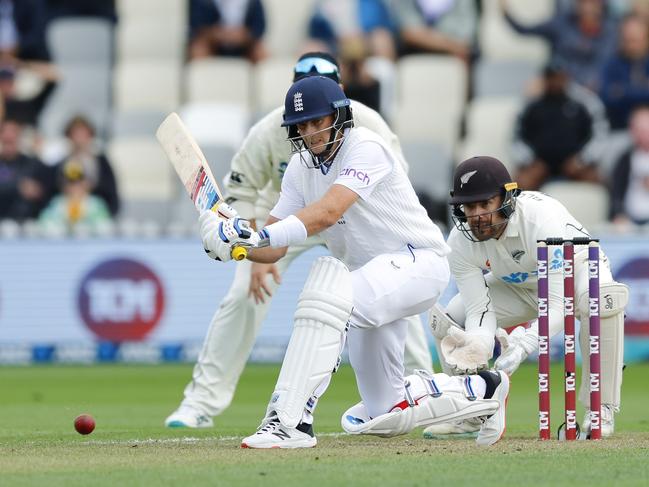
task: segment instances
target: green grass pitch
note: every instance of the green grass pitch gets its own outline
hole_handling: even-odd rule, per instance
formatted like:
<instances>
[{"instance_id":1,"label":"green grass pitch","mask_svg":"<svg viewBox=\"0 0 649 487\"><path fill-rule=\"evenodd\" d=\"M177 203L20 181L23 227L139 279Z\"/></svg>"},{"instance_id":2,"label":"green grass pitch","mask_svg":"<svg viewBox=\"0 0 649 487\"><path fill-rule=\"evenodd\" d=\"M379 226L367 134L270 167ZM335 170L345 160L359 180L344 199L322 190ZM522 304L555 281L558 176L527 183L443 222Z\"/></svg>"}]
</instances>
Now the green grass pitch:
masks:
<instances>
[{"instance_id":1,"label":"green grass pitch","mask_svg":"<svg viewBox=\"0 0 649 487\"><path fill-rule=\"evenodd\" d=\"M423 440L420 430L399 438L350 437L342 434L338 419L343 411L358 400L353 374L348 365L341 368L318 408L315 427L319 442L315 449L258 451L239 448L240 438L253 432L262 416L279 368L275 365L251 365L245 370L232 406L215 420L215 428L204 430L168 430L162 426L163 420L177 405L191 372L190 364L149 366L119 365L0 367L0 486L144 485L164 486L227 485L323 486L328 485L453 485L525 485L649 485L649 395L647 391L649 364L633 364L625 370L622 411L616 417L616 437L598 442L537 441L537 416L536 369L531 363L514 374L508 410L507 437L491 448L478 448L472 440ZM557 365L553 371L553 430L560 424L562 415L561 370ZM78 435L73 428L73 418L84 411L94 415L98 428L89 436Z\"/></svg>"}]
</instances>

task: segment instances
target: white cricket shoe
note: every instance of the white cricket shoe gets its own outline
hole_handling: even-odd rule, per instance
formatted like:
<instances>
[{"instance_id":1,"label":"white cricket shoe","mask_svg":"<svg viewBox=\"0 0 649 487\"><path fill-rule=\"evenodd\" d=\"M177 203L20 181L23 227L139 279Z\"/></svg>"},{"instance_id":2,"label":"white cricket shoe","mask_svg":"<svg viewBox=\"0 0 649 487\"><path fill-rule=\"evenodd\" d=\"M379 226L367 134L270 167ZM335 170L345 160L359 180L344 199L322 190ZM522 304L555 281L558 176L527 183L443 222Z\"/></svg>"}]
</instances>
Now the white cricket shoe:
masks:
<instances>
[{"instance_id":1,"label":"white cricket shoe","mask_svg":"<svg viewBox=\"0 0 649 487\"><path fill-rule=\"evenodd\" d=\"M510 385L509 376L503 371L479 372L479 375L487 381L486 374L490 374L492 383L497 386L489 398L498 400L500 406L496 412L490 416L485 418L476 440L477 444L483 446L489 446L494 444L501 439L505 432L506 426L506 408ZM490 387L488 382L487 388L488 392ZM499 377L494 377L496 373Z\"/></svg>"},{"instance_id":2,"label":"white cricket shoe","mask_svg":"<svg viewBox=\"0 0 649 487\"><path fill-rule=\"evenodd\" d=\"M616 411L615 406L608 404L602 404L601 409L601 437L609 437L613 435L614 431L614 415ZM591 431L590 409L586 409L585 416L582 424L581 431L589 436Z\"/></svg>"},{"instance_id":3,"label":"white cricket shoe","mask_svg":"<svg viewBox=\"0 0 649 487\"><path fill-rule=\"evenodd\" d=\"M297 428L288 428L282 425L276 417L274 417L263 426L254 434L243 439L241 445L242 448L264 449L277 448L310 448L316 446L317 441L313 433L313 425L301 423Z\"/></svg>"},{"instance_id":4,"label":"white cricket shoe","mask_svg":"<svg viewBox=\"0 0 649 487\"><path fill-rule=\"evenodd\" d=\"M464 438L476 437L483 423L479 418L470 418L469 419L431 425L424 429L423 436L428 439L435 439Z\"/></svg>"},{"instance_id":5,"label":"white cricket shoe","mask_svg":"<svg viewBox=\"0 0 649 487\"><path fill-rule=\"evenodd\" d=\"M165 426L171 428L206 428L213 427L213 421L211 417L196 409L186 406L181 406L165 419Z\"/></svg>"}]
</instances>

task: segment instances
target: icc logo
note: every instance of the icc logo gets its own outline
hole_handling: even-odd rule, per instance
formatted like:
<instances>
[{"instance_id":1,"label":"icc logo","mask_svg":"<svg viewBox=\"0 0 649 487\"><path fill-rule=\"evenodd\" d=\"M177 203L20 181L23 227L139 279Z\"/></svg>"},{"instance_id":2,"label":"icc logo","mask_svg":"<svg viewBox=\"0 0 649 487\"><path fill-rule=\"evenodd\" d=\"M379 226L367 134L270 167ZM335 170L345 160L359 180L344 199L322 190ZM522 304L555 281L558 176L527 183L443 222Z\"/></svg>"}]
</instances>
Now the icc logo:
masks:
<instances>
[{"instance_id":1,"label":"icc logo","mask_svg":"<svg viewBox=\"0 0 649 487\"><path fill-rule=\"evenodd\" d=\"M78 295L78 300L81 316L85 324L101 339L118 342L144 339L158 323L164 308L164 292L159 279L148 267L141 263L130 259L114 259L102 263L90 270L82 280Z\"/></svg>"}]
</instances>

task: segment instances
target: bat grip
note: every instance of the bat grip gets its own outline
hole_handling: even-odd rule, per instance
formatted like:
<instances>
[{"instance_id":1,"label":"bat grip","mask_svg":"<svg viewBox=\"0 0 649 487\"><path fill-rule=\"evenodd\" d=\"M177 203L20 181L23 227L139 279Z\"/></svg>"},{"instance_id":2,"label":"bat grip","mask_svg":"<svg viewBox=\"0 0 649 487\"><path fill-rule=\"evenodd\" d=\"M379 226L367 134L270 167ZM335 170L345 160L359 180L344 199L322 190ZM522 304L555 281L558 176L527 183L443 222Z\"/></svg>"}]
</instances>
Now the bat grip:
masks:
<instances>
[{"instance_id":1,"label":"bat grip","mask_svg":"<svg viewBox=\"0 0 649 487\"><path fill-rule=\"evenodd\" d=\"M246 258L248 253L246 248L242 246L237 246L232 249L231 254L232 258L236 261L240 261Z\"/></svg>"}]
</instances>

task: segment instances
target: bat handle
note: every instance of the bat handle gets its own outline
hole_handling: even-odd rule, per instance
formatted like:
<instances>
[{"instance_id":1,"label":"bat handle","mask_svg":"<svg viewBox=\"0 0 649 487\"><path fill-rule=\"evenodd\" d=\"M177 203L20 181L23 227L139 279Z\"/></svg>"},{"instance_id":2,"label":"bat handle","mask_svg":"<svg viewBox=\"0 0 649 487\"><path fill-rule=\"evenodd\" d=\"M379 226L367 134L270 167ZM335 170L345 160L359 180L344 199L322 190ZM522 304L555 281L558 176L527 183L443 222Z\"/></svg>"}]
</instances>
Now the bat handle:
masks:
<instances>
[{"instance_id":1,"label":"bat handle","mask_svg":"<svg viewBox=\"0 0 649 487\"><path fill-rule=\"evenodd\" d=\"M231 254L232 258L236 261L240 261L246 258L248 252L246 248L242 246L237 246L232 249Z\"/></svg>"}]
</instances>

